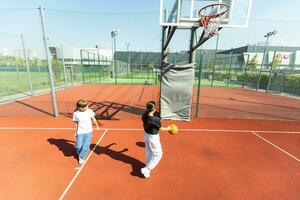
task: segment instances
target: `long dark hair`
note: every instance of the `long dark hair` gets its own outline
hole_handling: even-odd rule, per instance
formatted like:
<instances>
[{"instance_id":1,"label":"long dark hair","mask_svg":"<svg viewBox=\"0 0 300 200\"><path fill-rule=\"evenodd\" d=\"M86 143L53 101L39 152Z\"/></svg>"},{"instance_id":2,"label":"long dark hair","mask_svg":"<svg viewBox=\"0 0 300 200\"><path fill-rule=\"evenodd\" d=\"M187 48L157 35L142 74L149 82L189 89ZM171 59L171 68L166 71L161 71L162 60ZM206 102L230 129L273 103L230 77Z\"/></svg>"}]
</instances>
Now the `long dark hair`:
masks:
<instances>
[{"instance_id":1,"label":"long dark hair","mask_svg":"<svg viewBox=\"0 0 300 200\"><path fill-rule=\"evenodd\" d=\"M149 113L155 109L156 107L156 103L154 101L151 101L147 102L146 106L146 110L142 116L143 125L146 130L148 128L150 124L148 118Z\"/></svg>"}]
</instances>

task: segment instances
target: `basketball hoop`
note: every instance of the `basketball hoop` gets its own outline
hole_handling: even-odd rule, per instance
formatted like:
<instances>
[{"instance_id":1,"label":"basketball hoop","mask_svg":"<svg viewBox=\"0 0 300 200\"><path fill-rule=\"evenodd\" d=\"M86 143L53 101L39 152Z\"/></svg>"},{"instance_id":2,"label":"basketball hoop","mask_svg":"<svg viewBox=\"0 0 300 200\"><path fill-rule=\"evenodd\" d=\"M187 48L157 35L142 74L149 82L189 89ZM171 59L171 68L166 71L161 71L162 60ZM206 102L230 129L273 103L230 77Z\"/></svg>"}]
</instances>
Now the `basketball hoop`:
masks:
<instances>
[{"instance_id":1,"label":"basketball hoop","mask_svg":"<svg viewBox=\"0 0 300 200\"><path fill-rule=\"evenodd\" d=\"M229 5L225 4L212 4L207 6L206 6L199 10L198 15L200 19L199 21L199 25L203 27L204 31L204 38L211 37L216 34L218 34L218 30L222 19L225 15L224 14L228 12L230 7Z\"/></svg>"}]
</instances>

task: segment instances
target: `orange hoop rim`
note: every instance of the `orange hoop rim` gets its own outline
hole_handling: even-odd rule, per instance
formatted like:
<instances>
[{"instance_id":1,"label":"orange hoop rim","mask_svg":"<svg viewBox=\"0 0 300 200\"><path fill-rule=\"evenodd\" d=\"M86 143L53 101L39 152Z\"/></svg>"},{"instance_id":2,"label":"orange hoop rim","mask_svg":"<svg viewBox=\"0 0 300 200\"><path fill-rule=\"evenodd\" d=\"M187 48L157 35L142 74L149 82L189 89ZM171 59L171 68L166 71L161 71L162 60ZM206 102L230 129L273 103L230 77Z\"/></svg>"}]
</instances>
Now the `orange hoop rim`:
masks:
<instances>
[{"instance_id":1,"label":"orange hoop rim","mask_svg":"<svg viewBox=\"0 0 300 200\"><path fill-rule=\"evenodd\" d=\"M212 4L208 5L202 8L198 11L198 15L200 19L199 21L199 25L204 27L205 28L206 28L210 20L213 19L218 18L225 14L229 10L230 6L226 4ZM225 8L225 10L219 13L212 15L210 15L202 14L203 11L210 7L214 7L216 6L220 6Z\"/></svg>"}]
</instances>

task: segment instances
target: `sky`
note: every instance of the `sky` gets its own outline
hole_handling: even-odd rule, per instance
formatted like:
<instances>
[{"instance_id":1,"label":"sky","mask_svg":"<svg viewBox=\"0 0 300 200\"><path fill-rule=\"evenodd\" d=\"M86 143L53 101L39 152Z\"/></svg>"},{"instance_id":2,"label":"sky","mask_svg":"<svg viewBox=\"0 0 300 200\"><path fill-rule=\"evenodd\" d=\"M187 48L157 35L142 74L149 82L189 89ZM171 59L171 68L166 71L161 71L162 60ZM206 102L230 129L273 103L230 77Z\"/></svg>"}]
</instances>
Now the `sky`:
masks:
<instances>
[{"instance_id":1,"label":"sky","mask_svg":"<svg viewBox=\"0 0 300 200\"><path fill-rule=\"evenodd\" d=\"M160 4L159 0L129 0L125 1L121 0L55 0L0 0L0 46L11 45L13 43L20 45L20 34L24 35L27 47L42 46L42 32L39 11L37 8L42 4L45 8L45 14L46 28L51 46L60 45L74 47L95 47L96 45L106 48L111 48L112 44L112 40L110 34L112 30L118 30L117 41L117 50L125 51L126 47L125 43L129 43L129 49L132 51L160 51L162 30L159 23L159 9ZM270 45L289 46L300 46L300 16L298 16L300 4L300 0L287 0L283 2L282 0L253 0L252 10L248 28L240 29L222 29L219 36L218 49L227 49L234 48L250 44L257 44L264 45L265 40L264 35L268 32L272 31L276 29L278 33L270 38ZM172 40L170 46L170 52L187 51L188 47L190 34L189 30L177 30ZM214 49L216 46L216 36L204 44L202 48Z\"/></svg>"}]
</instances>

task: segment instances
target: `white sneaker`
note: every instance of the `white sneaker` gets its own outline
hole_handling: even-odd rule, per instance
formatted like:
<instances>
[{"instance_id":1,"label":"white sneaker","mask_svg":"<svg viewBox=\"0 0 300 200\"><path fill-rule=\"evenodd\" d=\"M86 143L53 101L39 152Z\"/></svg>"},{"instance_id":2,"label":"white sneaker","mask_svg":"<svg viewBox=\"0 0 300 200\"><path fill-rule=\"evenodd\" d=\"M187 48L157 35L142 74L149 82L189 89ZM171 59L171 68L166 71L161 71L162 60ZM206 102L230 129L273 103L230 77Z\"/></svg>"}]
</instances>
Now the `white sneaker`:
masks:
<instances>
[{"instance_id":1,"label":"white sneaker","mask_svg":"<svg viewBox=\"0 0 300 200\"><path fill-rule=\"evenodd\" d=\"M141 172L145 178L149 178L150 176L150 170L146 167L142 168L141 167Z\"/></svg>"},{"instance_id":2,"label":"white sneaker","mask_svg":"<svg viewBox=\"0 0 300 200\"><path fill-rule=\"evenodd\" d=\"M85 160L80 158L79 159L79 163L80 165L84 163Z\"/></svg>"}]
</instances>

